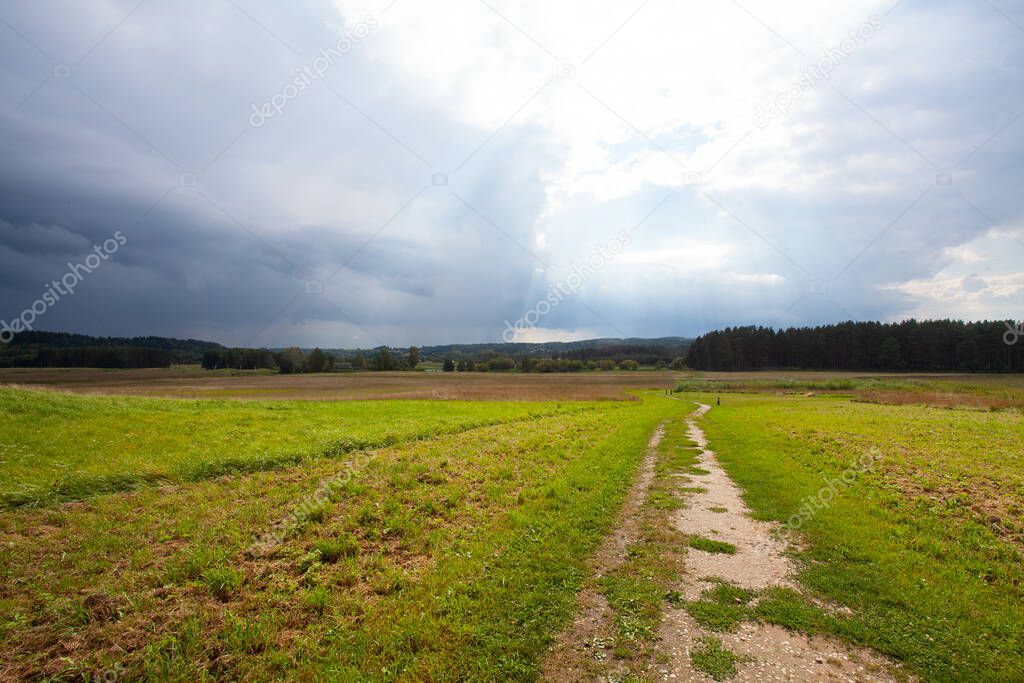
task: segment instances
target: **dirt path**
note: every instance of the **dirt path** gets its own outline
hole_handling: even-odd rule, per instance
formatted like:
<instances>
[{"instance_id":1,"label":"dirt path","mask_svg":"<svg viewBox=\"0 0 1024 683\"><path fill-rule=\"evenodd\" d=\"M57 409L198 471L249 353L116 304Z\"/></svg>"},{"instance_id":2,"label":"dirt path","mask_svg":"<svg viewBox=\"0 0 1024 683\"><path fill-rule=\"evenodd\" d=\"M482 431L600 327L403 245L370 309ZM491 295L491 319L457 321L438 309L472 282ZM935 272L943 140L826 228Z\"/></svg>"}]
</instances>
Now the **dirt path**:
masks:
<instances>
[{"instance_id":1,"label":"dirt path","mask_svg":"<svg viewBox=\"0 0 1024 683\"><path fill-rule=\"evenodd\" d=\"M674 512L672 521L681 532L726 542L736 547L736 554L718 554L690 548L685 559L686 569L680 591L687 600L696 600L704 590L715 586L706 578L714 576L746 589L759 590L771 587L796 587L793 579L796 569L785 553L786 545L773 533L778 525L753 519L743 501L739 489L720 466L696 421L711 408L700 403L700 409L688 418L689 436L700 448L699 467L709 473L686 475L691 483L684 484L705 490L688 496L686 508ZM773 625L745 622L735 632L713 633L702 628L685 609L668 606L661 629L659 649L664 656L657 672L662 680L707 681L713 680L694 668L691 662L691 650L699 647L701 639L711 636L721 639L722 647L747 660L736 664L736 681L892 681L892 663L874 653L856 649L832 639L807 637Z\"/></svg>"},{"instance_id":2,"label":"dirt path","mask_svg":"<svg viewBox=\"0 0 1024 683\"><path fill-rule=\"evenodd\" d=\"M559 635L542 665L541 678L546 681L592 681L615 673L623 668L605 660L600 653L604 646L615 640L614 616L605 597L596 589L591 580L578 596L576 614L573 623ZM638 515L646 499L654 477L657 448L664 434L664 425L660 425L651 436L639 475L630 490L615 528L605 539L592 560L593 578L598 579L622 565L625 560L627 547L638 538Z\"/></svg>"}]
</instances>

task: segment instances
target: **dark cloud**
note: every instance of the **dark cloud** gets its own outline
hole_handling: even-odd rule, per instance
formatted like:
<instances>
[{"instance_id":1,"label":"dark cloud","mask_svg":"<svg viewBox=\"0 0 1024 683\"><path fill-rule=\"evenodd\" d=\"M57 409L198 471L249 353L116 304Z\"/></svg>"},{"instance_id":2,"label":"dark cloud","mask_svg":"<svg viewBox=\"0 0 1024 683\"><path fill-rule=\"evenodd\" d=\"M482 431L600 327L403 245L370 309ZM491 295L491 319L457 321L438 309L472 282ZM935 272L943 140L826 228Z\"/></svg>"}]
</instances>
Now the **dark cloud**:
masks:
<instances>
[{"instance_id":1,"label":"dark cloud","mask_svg":"<svg viewBox=\"0 0 1024 683\"><path fill-rule=\"evenodd\" d=\"M176 3L8 3L4 9L0 61L0 317L16 315L94 246L121 230L128 242L66 301L47 312L37 326L101 334L158 334L215 338L226 343L356 345L492 340L546 295L551 285L618 231L642 223L629 250L637 258L614 261L538 323L544 328L633 336L695 334L707 328L738 323L803 324L849 318L895 318L919 303L908 291L884 286L930 279L953 263L949 248L972 243L998 225L1011 230L1020 225L1024 114L1024 73L1019 28L986 8L953 3L900 9L887 18L884 29L766 131L754 131L717 173L732 175L664 199L674 170L635 180L623 191L575 157L557 106L528 86L493 127L425 92L456 92L461 74L439 67L433 81L415 86L366 39L257 128L250 114L287 88L300 69L366 16L360 11L339 12L327 0L286 7L260 2L193 2ZM627 165L636 175L666 147L685 157L735 130L687 123L685 111L663 117L680 123L649 137L638 132L602 148L612 166ZM568 179L610 183L609 190L556 201ZM684 259L686 246L726 254L715 264ZM984 281L966 277L963 290L985 295ZM616 113L590 110L621 127ZM990 299L1014 305L1004 292ZM785 148L772 140L785 129Z\"/></svg>"}]
</instances>

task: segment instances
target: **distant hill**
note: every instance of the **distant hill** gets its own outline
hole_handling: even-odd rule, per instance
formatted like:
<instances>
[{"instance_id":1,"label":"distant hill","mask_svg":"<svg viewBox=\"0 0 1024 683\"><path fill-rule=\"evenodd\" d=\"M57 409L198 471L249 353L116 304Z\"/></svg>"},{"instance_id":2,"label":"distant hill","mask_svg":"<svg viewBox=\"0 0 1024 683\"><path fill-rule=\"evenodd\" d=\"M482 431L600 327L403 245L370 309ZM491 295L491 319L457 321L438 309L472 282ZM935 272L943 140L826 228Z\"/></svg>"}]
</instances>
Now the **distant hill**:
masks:
<instances>
[{"instance_id":1,"label":"distant hill","mask_svg":"<svg viewBox=\"0 0 1024 683\"><path fill-rule=\"evenodd\" d=\"M632 338L621 339L605 338L563 342L523 343L485 343L434 345L420 347L420 357L426 360L465 359L476 360L497 357L524 357L587 360L632 358L641 363L653 363L659 360L670 362L674 359L686 356L692 339L681 337L663 337L654 339ZM373 353L373 349L324 349L340 358L347 359L361 353L365 356ZM407 349L400 348L392 350L403 351Z\"/></svg>"},{"instance_id":2,"label":"distant hill","mask_svg":"<svg viewBox=\"0 0 1024 683\"><path fill-rule=\"evenodd\" d=\"M209 341L151 336L127 337L97 337L73 333L32 331L16 334L10 344L0 346L0 367L71 367L78 366L116 368L139 367L162 367L175 363L200 363L205 352L227 350L226 346ZM521 358L525 357L573 360L632 359L642 364L653 364L659 361L669 362L686 356L692 340L681 337L665 337L653 339L633 338L624 339L606 338L564 342L526 343L485 343L437 345L420 347L420 357L425 360L488 360L501 357ZM359 354L369 357L375 353L375 349L330 349L323 350L342 361L349 360ZM392 347L392 351L404 354L408 348Z\"/></svg>"}]
</instances>

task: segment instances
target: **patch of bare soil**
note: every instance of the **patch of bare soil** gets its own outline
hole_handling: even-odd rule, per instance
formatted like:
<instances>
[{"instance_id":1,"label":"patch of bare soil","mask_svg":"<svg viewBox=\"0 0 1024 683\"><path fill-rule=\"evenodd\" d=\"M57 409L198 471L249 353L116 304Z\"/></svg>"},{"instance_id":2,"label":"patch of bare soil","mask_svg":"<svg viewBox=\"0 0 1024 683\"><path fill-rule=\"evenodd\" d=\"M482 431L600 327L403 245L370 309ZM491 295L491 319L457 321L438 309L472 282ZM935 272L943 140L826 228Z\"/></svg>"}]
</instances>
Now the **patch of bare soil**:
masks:
<instances>
[{"instance_id":1,"label":"patch of bare soil","mask_svg":"<svg viewBox=\"0 0 1024 683\"><path fill-rule=\"evenodd\" d=\"M676 512L673 521L679 531L732 544L736 549L735 554L712 553L690 548L686 558L686 570L680 590L687 599L697 599L703 590L712 586L707 578L714 577L748 589L759 590L771 587L796 587L793 580L796 568L786 554L786 544L776 535L777 525L753 519L743 501L739 489L720 466L696 421L711 408L702 404L700 410L688 419L689 436L700 448L699 467L709 473L689 475L692 483L685 485L704 489L687 497L687 507ZM683 608L671 608L666 611L661 630L659 648L666 662L657 668L662 680L708 681L712 679L693 667L690 654L702 638L713 636L721 639L723 647L742 657L735 680L742 681L893 681L893 663L877 654L826 638L811 638L769 624L745 623L734 633L713 633L702 628Z\"/></svg>"},{"instance_id":2,"label":"patch of bare soil","mask_svg":"<svg viewBox=\"0 0 1024 683\"><path fill-rule=\"evenodd\" d=\"M640 538L638 518L654 479L657 448L664 434L664 425L660 425L650 438L640 473L631 488L615 528L605 539L591 561L593 578L578 596L576 614L573 623L559 635L542 664L541 679L548 681L592 681L606 676L610 673L607 669L615 664L607 661L610 655L605 652L605 646L615 641L614 615L605 598L596 588L595 581L620 566L625 561L627 547Z\"/></svg>"}]
</instances>

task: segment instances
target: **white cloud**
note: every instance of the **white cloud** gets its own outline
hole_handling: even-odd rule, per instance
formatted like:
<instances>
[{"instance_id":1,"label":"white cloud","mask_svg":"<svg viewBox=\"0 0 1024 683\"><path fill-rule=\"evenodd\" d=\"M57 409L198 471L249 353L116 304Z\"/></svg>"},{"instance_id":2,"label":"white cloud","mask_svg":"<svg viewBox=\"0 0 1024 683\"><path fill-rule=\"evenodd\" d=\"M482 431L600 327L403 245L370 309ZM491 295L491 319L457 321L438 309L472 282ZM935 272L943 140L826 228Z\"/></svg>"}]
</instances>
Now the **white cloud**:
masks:
<instances>
[{"instance_id":1,"label":"white cloud","mask_svg":"<svg viewBox=\"0 0 1024 683\"><path fill-rule=\"evenodd\" d=\"M1021 257L1024 253L1024 244L1017 235L1021 230L992 228L981 236L967 243L944 251L949 263L931 277L884 285L881 289L910 295L914 302L912 310L906 313L919 317L961 317L969 319L1020 319L1024 313L1024 272L1021 265Z\"/></svg>"},{"instance_id":2,"label":"white cloud","mask_svg":"<svg viewBox=\"0 0 1024 683\"><path fill-rule=\"evenodd\" d=\"M602 330L594 328L560 329L537 327L535 328L524 328L516 337L516 343L523 343L565 342L597 338L602 336Z\"/></svg>"}]
</instances>

